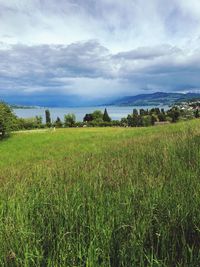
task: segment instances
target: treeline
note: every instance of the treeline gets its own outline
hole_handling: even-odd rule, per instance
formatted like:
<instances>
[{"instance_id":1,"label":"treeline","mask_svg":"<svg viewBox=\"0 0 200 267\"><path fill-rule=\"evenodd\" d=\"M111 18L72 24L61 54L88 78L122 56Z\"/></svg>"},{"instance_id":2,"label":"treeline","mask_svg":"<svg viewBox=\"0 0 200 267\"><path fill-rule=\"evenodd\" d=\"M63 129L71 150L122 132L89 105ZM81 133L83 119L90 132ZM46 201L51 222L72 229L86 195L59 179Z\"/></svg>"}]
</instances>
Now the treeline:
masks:
<instances>
[{"instance_id":1,"label":"treeline","mask_svg":"<svg viewBox=\"0 0 200 267\"><path fill-rule=\"evenodd\" d=\"M138 109L133 109L132 113L127 116L128 117L123 118L120 120L111 120L108 114L106 108L103 115L100 111L96 111L91 114L86 114L83 120L86 124L88 126L108 126L131 127L143 127L152 126L156 124L163 123L174 123L180 120L186 120L200 117L199 108L194 111L182 110L177 107L172 107L172 108L166 111L162 108L153 108L149 110L150 109L142 109L136 110Z\"/></svg>"},{"instance_id":2,"label":"treeline","mask_svg":"<svg viewBox=\"0 0 200 267\"><path fill-rule=\"evenodd\" d=\"M112 120L108 113L106 108L103 112L99 110L95 110L93 113L85 114L82 122L76 120L75 114L71 113L64 115L64 120L62 121L59 116L53 121L49 110L45 110L45 123L42 122L42 117L38 116L34 118L26 119L18 119L18 129L29 129L46 128L44 127L53 128L51 127L59 128L66 127L64 128L73 127L111 127L115 126L122 127L145 127L150 126L161 123L174 123L181 120L186 120L194 118L199 118L200 116L199 110L191 111L182 110L177 107L174 107L166 111L162 108L142 109L133 109L132 113L126 117L119 120Z\"/></svg>"},{"instance_id":3,"label":"treeline","mask_svg":"<svg viewBox=\"0 0 200 267\"><path fill-rule=\"evenodd\" d=\"M126 117L119 120L112 120L107 111L107 109L104 110L104 112L97 110L89 114L85 114L82 122L76 120L75 114L70 113L65 115L63 121L58 117L53 121L49 110L45 110L45 120L43 123L42 117L38 116L31 118L19 118L13 113L12 109L8 105L3 102L0 102L0 137L2 138L9 134L11 131L49 128L56 127L54 128L71 127L115 127L145 127L150 126L161 123L174 123L181 120L186 120L200 117L200 113L198 107L194 110L182 110L177 107L173 107L166 111L163 109L155 108L149 109L139 109L139 112L137 109L133 109L132 113Z\"/></svg>"}]
</instances>

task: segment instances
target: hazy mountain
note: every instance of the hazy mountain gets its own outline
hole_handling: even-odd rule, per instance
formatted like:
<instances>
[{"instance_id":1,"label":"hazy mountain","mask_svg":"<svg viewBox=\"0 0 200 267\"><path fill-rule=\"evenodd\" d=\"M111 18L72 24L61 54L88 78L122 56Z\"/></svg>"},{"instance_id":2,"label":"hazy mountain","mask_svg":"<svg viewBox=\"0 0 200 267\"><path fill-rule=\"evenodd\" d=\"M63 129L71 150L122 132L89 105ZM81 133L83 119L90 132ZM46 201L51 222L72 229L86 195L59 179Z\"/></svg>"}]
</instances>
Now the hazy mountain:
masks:
<instances>
[{"instance_id":1,"label":"hazy mountain","mask_svg":"<svg viewBox=\"0 0 200 267\"><path fill-rule=\"evenodd\" d=\"M114 98L116 99L110 98L92 99L82 98L73 95L67 96L61 95L63 96L55 95L45 96L37 95L30 98L19 96L14 97L10 98L4 98L3 100L8 103L14 108L19 106L24 107L31 107L35 106L46 107L73 107L96 106L105 105L128 106L149 106L166 105L170 105L176 102L193 99L200 99L200 93L189 93L185 94L181 93L173 93L155 92L157 93L145 94L141 94L133 96L127 96L119 98Z\"/></svg>"},{"instance_id":2,"label":"hazy mountain","mask_svg":"<svg viewBox=\"0 0 200 267\"><path fill-rule=\"evenodd\" d=\"M200 94L196 93L189 93L185 94L181 93L171 93L159 92L155 92L157 93L146 94L142 94L134 96L126 96L112 102L111 105L133 106L147 106L151 105L154 106L162 104L163 105L170 105L178 101L182 101L191 99L195 99L200 98Z\"/></svg>"}]
</instances>

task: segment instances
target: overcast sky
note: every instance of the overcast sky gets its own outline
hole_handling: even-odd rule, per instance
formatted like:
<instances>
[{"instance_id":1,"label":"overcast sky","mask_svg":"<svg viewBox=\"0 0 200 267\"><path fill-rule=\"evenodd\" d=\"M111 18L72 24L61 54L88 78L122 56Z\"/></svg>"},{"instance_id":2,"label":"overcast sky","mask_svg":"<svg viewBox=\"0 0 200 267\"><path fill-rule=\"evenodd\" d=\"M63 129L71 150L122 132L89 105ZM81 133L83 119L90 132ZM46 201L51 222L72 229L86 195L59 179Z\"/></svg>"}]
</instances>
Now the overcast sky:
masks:
<instances>
[{"instance_id":1,"label":"overcast sky","mask_svg":"<svg viewBox=\"0 0 200 267\"><path fill-rule=\"evenodd\" d=\"M20 102L20 100L43 99L46 103L63 99L99 99L159 91L174 92L200 92L200 0L194 0L97 0L0 0L0 97Z\"/></svg>"}]
</instances>

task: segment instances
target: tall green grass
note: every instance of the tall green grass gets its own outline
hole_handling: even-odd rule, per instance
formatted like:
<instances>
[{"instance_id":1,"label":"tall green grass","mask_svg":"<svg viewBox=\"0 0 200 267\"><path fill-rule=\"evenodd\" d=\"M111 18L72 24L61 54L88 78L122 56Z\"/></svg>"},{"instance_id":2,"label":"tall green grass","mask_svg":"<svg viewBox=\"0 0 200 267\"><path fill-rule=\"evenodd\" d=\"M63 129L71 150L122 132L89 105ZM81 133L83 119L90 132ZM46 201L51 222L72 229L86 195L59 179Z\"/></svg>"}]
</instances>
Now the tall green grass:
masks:
<instances>
[{"instance_id":1,"label":"tall green grass","mask_svg":"<svg viewBox=\"0 0 200 267\"><path fill-rule=\"evenodd\" d=\"M146 267L196 267L200 266L200 120L158 127L131 129L111 128L101 129L69 129L52 132L15 134L9 139L0 143L0 266L47 266L58 267L62 266L111 267L125 266Z\"/></svg>"}]
</instances>

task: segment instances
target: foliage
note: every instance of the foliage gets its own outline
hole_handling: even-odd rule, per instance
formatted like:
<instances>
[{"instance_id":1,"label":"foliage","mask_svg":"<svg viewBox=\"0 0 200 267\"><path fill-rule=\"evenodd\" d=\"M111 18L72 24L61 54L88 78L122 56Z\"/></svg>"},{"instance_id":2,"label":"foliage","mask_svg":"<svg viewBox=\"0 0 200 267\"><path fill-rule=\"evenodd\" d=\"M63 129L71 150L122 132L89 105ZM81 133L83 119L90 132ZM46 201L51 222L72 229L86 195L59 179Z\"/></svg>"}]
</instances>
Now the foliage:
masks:
<instances>
[{"instance_id":1,"label":"foliage","mask_svg":"<svg viewBox=\"0 0 200 267\"><path fill-rule=\"evenodd\" d=\"M194 113L195 118L199 118L200 116L200 114L199 109L196 109Z\"/></svg>"},{"instance_id":2,"label":"foliage","mask_svg":"<svg viewBox=\"0 0 200 267\"><path fill-rule=\"evenodd\" d=\"M83 122L76 122L76 118L74 114L66 114L63 123L58 116L55 122L51 123L51 118L49 110L45 111L46 124L43 124L41 116L37 116L32 118L18 118L14 115L10 116L13 118L10 121L9 112L5 113L3 117L9 121L7 132L11 131L20 130L27 130L43 128L46 126L50 127L53 126L57 128L68 127L117 127L147 127L155 124L155 122L176 122L181 121L190 120L194 118L199 118L199 106L195 107L195 109L179 109L176 105L167 111L163 109L153 108L149 110L142 109L138 110L133 108L133 112L126 117L120 120L114 120L112 121L108 114L107 109L105 109L103 114L100 110L96 110L92 113L86 114L83 119ZM5 135L5 133L1 133L1 137Z\"/></svg>"},{"instance_id":3,"label":"foliage","mask_svg":"<svg viewBox=\"0 0 200 267\"><path fill-rule=\"evenodd\" d=\"M121 126L125 127L128 126L128 119L126 118L122 118L120 122ZM129 116L128 115L128 117L129 117Z\"/></svg>"},{"instance_id":4,"label":"foliage","mask_svg":"<svg viewBox=\"0 0 200 267\"><path fill-rule=\"evenodd\" d=\"M162 122L166 121L166 114L163 112L162 112L158 114L158 119L161 123Z\"/></svg>"},{"instance_id":5,"label":"foliage","mask_svg":"<svg viewBox=\"0 0 200 267\"><path fill-rule=\"evenodd\" d=\"M89 122L93 120L93 118L92 114L86 114L83 119L84 122Z\"/></svg>"},{"instance_id":6,"label":"foliage","mask_svg":"<svg viewBox=\"0 0 200 267\"><path fill-rule=\"evenodd\" d=\"M138 110L137 109L133 109L133 115L138 115Z\"/></svg>"},{"instance_id":7,"label":"foliage","mask_svg":"<svg viewBox=\"0 0 200 267\"><path fill-rule=\"evenodd\" d=\"M140 115L143 116L148 115L148 110L140 109L139 112Z\"/></svg>"},{"instance_id":8,"label":"foliage","mask_svg":"<svg viewBox=\"0 0 200 267\"><path fill-rule=\"evenodd\" d=\"M84 127L85 123L83 122L76 122L75 125L75 127Z\"/></svg>"},{"instance_id":9,"label":"foliage","mask_svg":"<svg viewBox=\"0 0 200 267\"><path fill-rule=\"evenodd\" d=\"M41 126L42 124L42 116L35 116L35 119L38 126Z\"/></svg>"},{"instance_id":10,"label":"foliage","mask_svg":"<svg viewBox=\"0 0 200 267\"><path fill-rule=\"evenodd\" d=\"M155 123L152 123L152 116L148 115L147 115L143 117L143 126L146 127L151 126Z\"/></svg>"},{"instance_id":11,"label":"foliage","mask_svg":"<svg viewBox=\"0 0 200 267\"><path fill-rule=\"evenodd\" d=\"M29 118L17 118L16 129L17 130L28 130L35 129L44 128L44 125L42 123L42 117L40 116L35 116L37 117Z\"/></svg>"},{"instance_id":12,"label":"foliage","mask_svg":"<svg viewBox=\"0 0 200 267\"><path fill-rule=\"evenodd\" d=\"M112 120L112 124L111 125L115 127L120 127L121 126L121 122L118 120Z\"/></svg>"},{"instance_id":13,"label":"foliage","mask_svg":"<svg viewBox=\"0 0 200 267\"><path fill-rule=\"evenodd\" d=\"M76 122L76 118L74 114L72 113L70 113L64 116L64 126L67 127L74 127Z\"/></svg>"},{"instance_id":14,"label":"foliage","mask_svg":"<svg viewBox=\"0 0 200 267\"><path fill-rule=\"evenodd\" d=\"M105 108L103 116L103 121L106 122L111 122L111 118L109 116L106 108Z\"/></svg>"},{"instance_id":15,"label":"foliage","mask_svg":"<svg viewBox=\"0 0 200 267\"><path fill-rule=\"evenodd\" d=\"M176 107L174 108L173 108L167 111L168 116L171 117L173 123L177 122L180 116L180 110Z\"/></svg>"},{"instance_id":16,"label":"foliage","mask_svg":"<svg viewBox=\"0 0 200 267\"><path fill-rule=\"evenodd\" d=\"M54 126L57 128L62 128L63 124L60 118L58 116L54 124Z\"/></svg>"},{"instance_id":17,"label":"foliage","mask_svg":"<svg viewBox=\"0 0 200 267\"><path fill-rule=\"evenodd\" d=\"M50 112L47 108L47 110L45 110L45 114L46 122L47 127L51 127L51 119Z\"/></svg>"},{"instance_id":18,"label":"foliage","mask_svg":"<svg viewBox=\"0 0 200 267\"><path fill-rule=\"evenodd\" d=\"M96 110L92 113L92 117L94 121L98 122L102 122L103 120L103 115L102 111L98 110Z\"/></svg>"},{"instance_id":19,"label":"foliage","mask_svg":"<svg viewBox=\"0 0 200 267\"><path fill-rule=\"evenodd\" d=\"M12 111L12 110L8 105L3 102L0 102L0 137L1 139L5 137L7 135L15 128L16 122L16 117Z\"/></svg>"}]
</instances>

